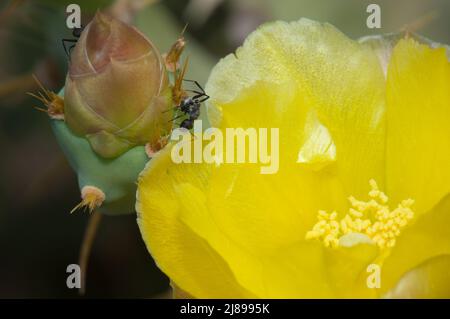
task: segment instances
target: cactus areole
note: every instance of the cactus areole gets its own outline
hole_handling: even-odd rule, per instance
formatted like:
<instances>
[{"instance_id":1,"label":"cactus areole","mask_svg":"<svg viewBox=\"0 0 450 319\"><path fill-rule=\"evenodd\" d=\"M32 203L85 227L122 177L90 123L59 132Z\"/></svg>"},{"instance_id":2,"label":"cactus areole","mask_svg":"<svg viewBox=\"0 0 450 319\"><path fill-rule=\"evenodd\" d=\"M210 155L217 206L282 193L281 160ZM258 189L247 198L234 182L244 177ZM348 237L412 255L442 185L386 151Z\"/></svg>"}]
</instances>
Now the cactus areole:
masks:
<instances>
[{"instance_id":1,"label":"cactus areole","mask_svg":"<svg viewBox=\"0 0 450 319\"><path fill-rule=\"evenodd\" d=\"M63 120L52 117L52 127L65 154L77 174L83 201L80 205L108 214L121 214L134 212L134 208L137 176L149 159L145 150L146 145L153 150L161 149L161 142L171 131L173 112L163 112L172 108L172 94L163 60L160 53L150 41L135 28L105 14L97 13L95 17L85 28L71 54L69 68L64 89L59 94L64 100L64 109Z\"/></svg>"}]
</instances>

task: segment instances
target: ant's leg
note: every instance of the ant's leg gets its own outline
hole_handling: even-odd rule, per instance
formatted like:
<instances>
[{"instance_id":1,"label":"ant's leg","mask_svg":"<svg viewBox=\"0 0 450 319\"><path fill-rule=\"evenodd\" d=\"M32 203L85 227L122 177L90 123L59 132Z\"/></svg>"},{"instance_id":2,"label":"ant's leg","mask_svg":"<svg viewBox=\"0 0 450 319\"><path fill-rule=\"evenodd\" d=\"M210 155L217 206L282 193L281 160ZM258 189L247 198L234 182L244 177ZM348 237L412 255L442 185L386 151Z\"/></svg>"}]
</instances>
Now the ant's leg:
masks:
<instances>
[{"instance_id":1,"label":"ant's leg","mask_svg":"<svg viewBox=\"0 0 450 319\"><path fill-rule=\"evenodd\" d=\"M71 54L71 52L75 46L77 44L73 44L75 45L70 46L69 50L69 54Z\"/></svg>"},{"instance_id":2,"label":"ant's leg","mask_svg":"<svg viewBox=\"0 0 450 319\"><path fill-rule=\"evenodd\" d=\"M206 93L199 83L196 81L195 80L183 79L185 81L193 83L201 90L201 93L202 91L205 95Z\"/></svg>"},{"instance_id":3,"label":"ant's leg","mask_svg":"<svg viewBox=\"0 0 450 319\"><path fill-rule=\"evenodd\" d=\"M195 100L196 99L207 96L209 96L204 93L205 92L201 92L194 90L186 90L184 91L195 93L195 95L191 97L191 98Z\"/></svg>"},{"instance_id":4,"label":"ant's leg","mask_svg":"<svg viewBox=\"0 0 450 319\"><path fill-rule=\"evenodd\" d=\"M62 44L65 52L68 57L69 57L70 53L70 49L68 50L67 51L66 45L67 41L69 43L75 43L78 41L74 39L62 39Z\"/></svg>"},{"instance_id":5,"label":"ant's leg","mask_svg":"<svg viewBox=\"0 0 450 319\"><path fill-rule=\"evenodd\" d=\"M197 102L201 103L209 99L211 97L205 94L203 99L201 99Z\"/></svg>"},{"instance_id":6,"label":"ant's leg","mask_svg":"<svg viewBox=\"0 0 450 319\"><path fill-rule=\"evenodd\" d=\"M203 93L199 93L199 94L193 96L192 99L195 100L202 97L206 97L207 95ZM209 99L209 96L208 97Z\"/></svg>"},{"instance_id":7,"label":"ant's leg","mask_svg":"<svg viewBox=\"0 0 450 319\"><path fill-rule=\"evenodd\" d=\"M204 95L204 93L194 90L192 90L186 89L188 90L183 90L189 92L194 93L200 96Z\"/></svg>"}]
</instances>

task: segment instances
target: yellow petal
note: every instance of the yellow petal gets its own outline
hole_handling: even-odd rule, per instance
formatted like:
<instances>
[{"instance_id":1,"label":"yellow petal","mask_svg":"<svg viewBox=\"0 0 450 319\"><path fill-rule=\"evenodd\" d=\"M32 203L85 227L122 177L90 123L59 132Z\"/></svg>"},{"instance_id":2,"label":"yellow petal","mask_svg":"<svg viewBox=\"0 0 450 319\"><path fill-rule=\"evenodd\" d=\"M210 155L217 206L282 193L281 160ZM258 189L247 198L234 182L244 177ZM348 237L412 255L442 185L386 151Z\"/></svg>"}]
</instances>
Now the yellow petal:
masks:
<instances>
[{"instance_id":1,"label":"yellow petal","mask_svg":"<svg viewBox=\"0 0 450 319\"><path fill-rule=\"evenodd\" d=\"M330 283L327 277L327 267L324 254L325 249L321 243L317 242L308 242L302 241L279 249L279 251L262 259L262 262L264 271L263 275L264 285L266 289L265 298L330 298L334 296Z\"/></svg>"},{"instance_id":2,"label":"yellow petal","mask_svg":"<svg viewBox=\"0 0 450 319\"><path fill-rule=\"evenodd\" d=\"M340 200L345 201L345 197L339 193L340 183L326 172L315 172L299 170L287 170L281 169L277 174L269 175L260 174L259 168L249 164L223 164L210 175L209 204L210 213L217 225L226 236L253 254L262 257L273 254L281 248L304 239L306 233L316 222L317 211L321 209L332 209L340 205L344 205Z\"/></svg>"},{"instance_id":3,"label":"yellow petal","mask_svg":"<svg viewBox=\"0 0 450 319\"><path fill-rule=\"evenodd\" d=\"M420 265L420 264L433 257L445 254L450 254L450 235L449 231L450 219L450 195L447 195L434 209L427 213L420 216L411 227L405 229L402 234L397 240L396 244L392 250L390 255L385 261L382 270L382 275L381 290L385 293L395 285L406 272Z\"/></svg>"},{"instance_id":4,"label":"yellow petal","mask_svg":"<svg viewBox=\"0 0 450 319\"><path fill-rule=\"evenodd\" d=\"M296 188L290 193L290 185L283 185L284 193L274 191L269 186L279 187L267 183L254 167L234 165L175 164L170 160L170 145L155 157L140 179L138 195L139 224L145 240L158 265L181 289L196 297L224 296L224 287L231 285L228 289L240 297L256 296L265 298L332 297L366 296L373 292L365 290L364 270L374 258L377 248L372 245L361 245L337 250L327 249L320 242L305 242L301 213L295 205ZM221 261L210 260L212 255ZM217 274L221 271L226 272L226 276ZM168 227L168 223L177 225ZM204 253L206 246L208 253Z\"/></svg>"},{"instance_id":5,"label":"yellow petal","mask_svg":"<svg viewBox=\"0 0 450 319\"><path fill-rule=\"evenodd\" d=\"M236 54L225 57L212 71L206 90L211 96L208 113L212 125L224 127L279 127L281 140L280 151L286 162L297 161L299 152L316 126L307 124L312 117L329 132L328 145L335 144L337 163L333 173L337 174L341 182L345 193L357 196L365 194L367 181L372 178L379 180L380 186L384 185L383 163L384 153L384 76L376 55L370 48L349 39L330 25L318 23L305 19L293 23L277 22L264 25L248 37L242 48L237 49ZM319 158L333 159L327 152L328 148L317 147L312 150L318 152L325 152L325 156L309 154L313 164L317 164ZM299 163L296 167L305 169L304 163ZM314 170L318 165L311 165Z\"/></svg>"},{"instance_id":6,"label":"yellow petal","mask_svg":"<svg viewBox=\"0 0 450 319\"><path fill-rule=\"evenodd\" d=\"M428 260L404 275L402 277L396 285L385 297L388 298L431 298L435 299L439 298L448 299L450 298L450 255L442 255Z\"/></svg>"},{"instance_id":7,"label":"yellow petal","mask_svg":"<svg viewBox=\"0 0 450 319\"><path fill-rule=\"evenodd\" d=\"M384 77L376 56L371 50L347 38L333 27L304 19L293 23L278 22L265 25L252 34L237 52L224 58L214 69L205 88L212 98L207 110L212 124L222 128L231 127L280 128L280 171L272 176L261 175L255 165L224 165L211 176L211 211L218 226L232 240L239 243L254 254L265 256L284 246L303 239L306 232L314 224L318 209L346 211L348 204L346 198L349 194L366 194L368 179L380 177L380 186L383 180L383 145Z\"/></svg>"},{"instance_id":8,"label":"yellow petal","mask_svg":"<svg viewBox=\"0 0 450 319\"><path fill-rule=\"evenodd\" d=\"M334 292L334 297L343 298L372 298L376 297L378 293L377 288L369 287L367 283L369 276L373 274L368 267L372 265L381 269L381 265L378 265L375 261L379 251L377 246L373 244L363 243L347 247L339 247L336 249L327 249L325 256L325 264L327 265L328 279Z\"/></svg>"},{"instance_id":9,"label":"yellow petal","mask_svg":"<svg viewBox=\"0 0 450 319\"><path fill-rule=\"evenodd\" d=\"M406 198L413 198L416 202L414 209L418 214L428 211L444 196L450 191L450 65L447 59L445 48L432 49L424 45L420 45L413 40L402 40L395 47L388 70L387 89L387 144L386 156L387 184L386 191L394 203Z\"/></svg>"},{"instance_id":10,"label":"yellow petal","mask_svg":"<svg viewBox=\"0 0 450 319\"><path fill-rule=\"evenodd\" d=\"M138 224L147 247L158 265L172 280L178 287L190 295L199 298L247 298L253 296L238 285L226 262L211 247L208 242L202 239L179 218L181 205L177 199L174 187L183 181L188 182L197 187L206 182L207 171L197 169L196 165L183 165L182 170L172 163L170 156L170 146L162 151L157 157L153 158L139 180L136 208L138 212Z\"/></svg>"},{"instance_id":11,"label":"yellow petal","mask_svg":"<svg viewBox=\"0 0 450 319\"><path fill-rule=\"evenodd\" d=\"M172 282L171 281L172 291L172 295L174 299L193 299L195 298L191 295L182 290L178 287Z\"/></svg>"},{"instance_id":12,"label":"yellow petal","mask_svg":"<svg viewBox=\"0 0 450 319\"><path fill-rule=\"evenodd\" d=\"M302 241L280 250L275 254L263 259L264 271L264 284L266 288L266 298L366 298L376 296L376 291L366 286L367 267L375 259L378 250L375 245L362 244L351 247L341 247L337 249L324 248L321 242L306 242Z\"/></svg>"},{"instance_id":13,"label":"yellow petal","mask_svg":"<svg viewBox=\"0 0 450 319\"><path fill-rule=\"evenodd\" d=\"M262 280L261 266L258 260L252 256L251 252L243 250L239 242L234 242L228 238L216 224L210 211L207 206L208 202L205 192L189 183L180 183L174 186L176 195L180 198L180 219L200 237L206 241L220 256L226 260L237 281L243 286L248 288L252 292L261 296L263 287Z\"/></svg>"}]
</instances>

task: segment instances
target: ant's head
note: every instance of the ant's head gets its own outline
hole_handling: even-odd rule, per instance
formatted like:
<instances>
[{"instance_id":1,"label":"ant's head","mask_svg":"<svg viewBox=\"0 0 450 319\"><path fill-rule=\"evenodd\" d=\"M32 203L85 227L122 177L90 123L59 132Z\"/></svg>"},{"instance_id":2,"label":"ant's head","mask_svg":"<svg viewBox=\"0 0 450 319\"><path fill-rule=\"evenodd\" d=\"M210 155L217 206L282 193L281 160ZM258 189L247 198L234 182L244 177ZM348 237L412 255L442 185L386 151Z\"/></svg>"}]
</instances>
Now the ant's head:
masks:
<instances>
[{"instance_id":1,"label":"ant's head","mask_svg":"<svg viewBox=\"0 0 450 319\"><path fill-rule=\"evenodd\" d=\"M80 37L82 32L84 28L84 26L79 27L81 28L73 28L72 33L73 36L77 38L79 38Z\"/></svg>"}]
</instances>

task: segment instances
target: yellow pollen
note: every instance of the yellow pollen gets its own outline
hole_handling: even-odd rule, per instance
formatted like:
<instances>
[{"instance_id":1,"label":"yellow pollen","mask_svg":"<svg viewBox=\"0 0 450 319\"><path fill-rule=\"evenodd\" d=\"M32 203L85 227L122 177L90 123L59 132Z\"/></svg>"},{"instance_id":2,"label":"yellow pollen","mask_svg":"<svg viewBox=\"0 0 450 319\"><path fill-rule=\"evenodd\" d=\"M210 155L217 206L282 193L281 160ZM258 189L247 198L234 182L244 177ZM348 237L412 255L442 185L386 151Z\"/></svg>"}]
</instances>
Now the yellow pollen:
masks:
<instances>
[{"instance_id":1,"label":"yellow pollen","mask_svg":"<svg viewBox=\"0 0 450 319\"><path fill-rule=\"evenodd\" d=\"M350 233L359 233L367 236L377 245L381 248L386 248L393 247L402 230L414 216L414 212L410 209L414 202L412 199L403 200L395 209L391 211L388 205L389 198L378 187L377 183L373 179L369 182L371 189L368 194L370 199L367 201L362 201L358 200L351 195L348 199L351 206L348 212L342 219L338 220L338 214L334 210L331 214L322 210L318 212L318 221L313 227L311 231L308 231L305 238L308 240L322 240L325 246L334 248L339 246L339 239L343 236Z\"/></svg>"}]
</instances>

